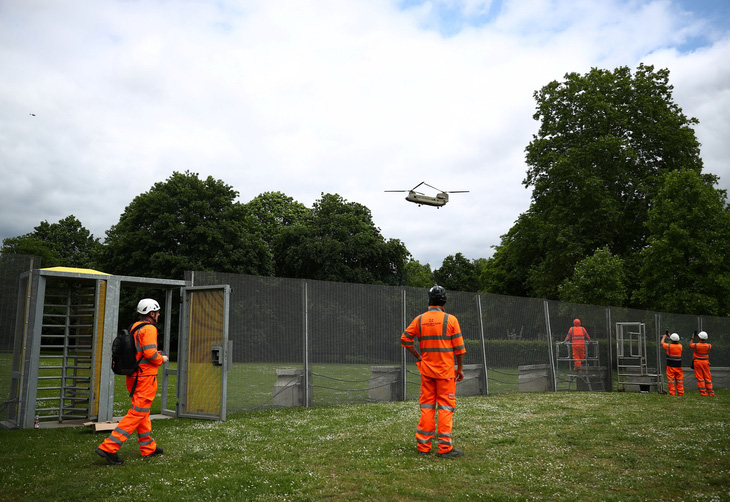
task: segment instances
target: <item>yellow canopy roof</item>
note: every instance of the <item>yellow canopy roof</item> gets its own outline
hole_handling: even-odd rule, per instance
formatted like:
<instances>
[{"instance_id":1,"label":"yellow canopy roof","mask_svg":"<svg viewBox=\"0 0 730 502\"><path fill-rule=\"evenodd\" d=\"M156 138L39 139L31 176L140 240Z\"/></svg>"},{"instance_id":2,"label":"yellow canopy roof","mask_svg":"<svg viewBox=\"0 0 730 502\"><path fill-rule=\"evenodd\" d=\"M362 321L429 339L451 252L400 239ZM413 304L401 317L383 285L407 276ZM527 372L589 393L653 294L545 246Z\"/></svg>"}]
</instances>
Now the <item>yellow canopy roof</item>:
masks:
<instances>
[{"instance_id":1,"label":"yellow canopy roof","mask_svg":"<svg viewBox=\"0 0 730 502\"><path fill-rule=\"evenodd\" d=\"M90 269L79 268L67 267L52 267L48 268L45 268L41 270L49 270L62 272L77 273L89 274L106 275L110 275L103 272L98 271Z\"/></svg>"}]
</instances>

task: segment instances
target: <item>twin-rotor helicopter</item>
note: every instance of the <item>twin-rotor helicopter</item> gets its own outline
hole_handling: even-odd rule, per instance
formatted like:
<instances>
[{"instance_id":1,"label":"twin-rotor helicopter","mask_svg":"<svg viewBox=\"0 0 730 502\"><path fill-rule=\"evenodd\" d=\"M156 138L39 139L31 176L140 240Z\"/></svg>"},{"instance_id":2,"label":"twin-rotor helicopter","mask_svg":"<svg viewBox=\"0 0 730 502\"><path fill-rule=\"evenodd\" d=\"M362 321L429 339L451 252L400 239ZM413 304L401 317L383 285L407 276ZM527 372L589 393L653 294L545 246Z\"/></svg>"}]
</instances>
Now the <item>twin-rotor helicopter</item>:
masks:
<instances>
[{"instance_id":1,"label":"twin-rotor helicopter","mask_svg":"<svg viewBox=\"0 0 730 502\"><path fill-rule=\"evenodd\" d=\"M434 206L439 208L444 205L449 201L449 193L466 193L470 192L461 190L457 191L443 191L424 182L422 182L409 190L385 190L385 192L408 192L408 194L405 198L407 201L418 204L419 206L423 205ZM415 190L421 186L422 184L439 192L434 196L429 196Z\"/></svg>"}]
</instances>

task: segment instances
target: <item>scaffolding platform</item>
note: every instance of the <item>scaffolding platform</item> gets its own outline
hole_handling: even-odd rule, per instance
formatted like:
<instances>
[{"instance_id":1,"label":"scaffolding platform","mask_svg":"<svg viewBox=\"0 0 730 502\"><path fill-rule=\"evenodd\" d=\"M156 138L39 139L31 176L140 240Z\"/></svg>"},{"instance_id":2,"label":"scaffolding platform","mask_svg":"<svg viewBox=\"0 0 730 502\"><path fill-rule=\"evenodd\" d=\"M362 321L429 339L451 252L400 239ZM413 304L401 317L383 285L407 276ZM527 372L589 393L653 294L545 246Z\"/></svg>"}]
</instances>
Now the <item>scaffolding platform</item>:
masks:
<instances>
[{"instance_id":1,"label":"scaffolding platform","mask_svg":"<svg viewBox=\"0 0 730 502\"><path fill-rule=\"evenodd\" d=\"M573 342L555 342L555 365L554 374L556 391L605 391L605 378L607 370L605 366L600 366L598 351L598 342L593 340L584 341L585 349L585 357L581 359L573 358Z\"/></svg>"}]
</instances>

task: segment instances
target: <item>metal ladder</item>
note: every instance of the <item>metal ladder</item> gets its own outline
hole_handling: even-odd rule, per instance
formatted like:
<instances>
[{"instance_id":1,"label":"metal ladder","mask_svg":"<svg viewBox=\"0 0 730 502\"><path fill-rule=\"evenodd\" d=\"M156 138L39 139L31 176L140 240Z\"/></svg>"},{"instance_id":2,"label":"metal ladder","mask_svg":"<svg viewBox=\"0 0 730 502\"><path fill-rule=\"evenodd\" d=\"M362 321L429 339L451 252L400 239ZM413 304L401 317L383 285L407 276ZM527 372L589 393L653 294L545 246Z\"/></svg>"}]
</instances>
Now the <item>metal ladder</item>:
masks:
<instances>
[{"instance_id":1,"label":"metal ladder","mask_svg":"<svg viewBox=\"0 0 730 502\"><path fill-rule=\"evenodd\" d=\"M40 355L36 404L36 413L42 421L78 419L88 418L91 414L91 393L95 304L95 287L70 283L46 291L40 345Z\"/></svg>"},{"instance_id":2,"label":"metal ladder","mask_svg":"<svg viewBox=\"0 0 730 502\"><path fill-rule=\"evenodd\" d=\"M635 389L647 393L654 384L658 392L663 392L663 379L660 373L647 367L646 333L645 324L637 322L620 322L616 324L617 362L617 382L618 390L623 391Z\"/></svg>"}]
</instances>

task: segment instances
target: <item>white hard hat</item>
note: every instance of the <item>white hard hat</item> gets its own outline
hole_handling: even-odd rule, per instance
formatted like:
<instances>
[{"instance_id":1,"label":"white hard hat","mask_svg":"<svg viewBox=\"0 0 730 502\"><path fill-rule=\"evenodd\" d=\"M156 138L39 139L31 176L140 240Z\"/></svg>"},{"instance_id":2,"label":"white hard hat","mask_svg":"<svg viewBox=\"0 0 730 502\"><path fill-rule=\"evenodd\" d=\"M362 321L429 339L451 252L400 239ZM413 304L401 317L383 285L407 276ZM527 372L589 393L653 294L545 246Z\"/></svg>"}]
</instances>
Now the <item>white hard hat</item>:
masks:
<instances>
[{"instance_id":1,"label":"white hard hat","mask_svg":"<svg viewBox=\"0 0 730 502\"><path fill-rule=\"evenodd\" d=\"M672 333L670 336L670 338L671 340L676 342L679 341L680 338L678 334L676 333Z\"/></svg>"},{"instance_id":2,"label":"white hard hat","mask_svg":"<svg viewBox=\"0 0 730 502\"><path fill-rule=\"evenodd\" d=\"M137 312L144 315L154 311L159 311L160 309L159 303L155 299L146 298L141 300L140 300L137 306Z\"/></svg>"},{"instance_id":3,"label":"white hard hat","mask_svg":"<svg viewBox=\"0 0 730 502\"><path fill-rule=\"evenodd\" d=\"M703 340L706 340L708 337L707 333L704 331L702 331L698 333L698 337Z\"/></svg>"}]
</instances>

